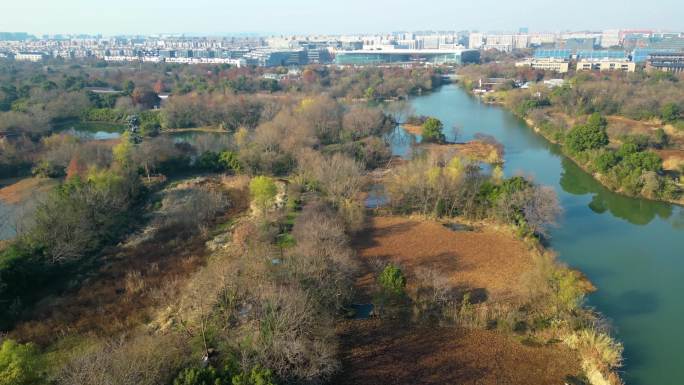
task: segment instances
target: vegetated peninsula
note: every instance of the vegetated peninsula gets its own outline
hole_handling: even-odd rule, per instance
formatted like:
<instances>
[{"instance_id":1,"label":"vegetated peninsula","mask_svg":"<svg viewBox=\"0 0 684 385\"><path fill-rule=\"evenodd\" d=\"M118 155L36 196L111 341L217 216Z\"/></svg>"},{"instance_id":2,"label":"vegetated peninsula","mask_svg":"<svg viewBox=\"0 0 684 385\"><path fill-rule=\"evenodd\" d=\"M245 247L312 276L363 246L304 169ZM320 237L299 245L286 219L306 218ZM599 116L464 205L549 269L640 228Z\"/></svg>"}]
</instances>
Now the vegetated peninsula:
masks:
<instances>
[{"instance_id":1,"label":"vegetated peninsula","mask_svg":"<svg viewBox=\"0 0 684 385\"><path fill-rule=\"evenodd\" d=\"M481 137L468 143L447 143L439 117L413 117L408 97L439 88L449 68L311 67L279 79L266 78L263 68L235 68L225 65L200 66L85 63L73 65L0 64L3 88L0 118L0 170L8 181L0 192L2 213L14 232L3 242L0 257L0 330L0 384L294 384L461 383L618 384L622 348L599 315L583 305L583 297L595 288L580 273L561 264L541 243L560 211L554 191L522 177L502 175L503 149L493 138ZM420 129L421 142L414 145L410 159L392 157L391 136L410 118ZM374 205L367 199L377 189L384 191ZM108 87L116 92L96 93L90 87ZM41 185L36 195L25 192Z\"/></svg>"},{"instance_id":2,"label":"vegetated peninsula","mask_svg":"<svg viewBox=\"0 0 684 385\"><path fill-rule=\"evenodd\" d=\"M677 75L670 72L653 71L625 72L592 72L580 71L562 74L516 66L510 58L497 63L466 67L461 72L463 86L470 90L477 90L485 101L501 104L523 119L537 132L560 147L562 152L609 189L628 196L684 204L682 177L684 170L684 120L681 109L684 104L684 84ZM483 90L478 88L482 79L496 79Z\"/></svg>"}]
</instances>

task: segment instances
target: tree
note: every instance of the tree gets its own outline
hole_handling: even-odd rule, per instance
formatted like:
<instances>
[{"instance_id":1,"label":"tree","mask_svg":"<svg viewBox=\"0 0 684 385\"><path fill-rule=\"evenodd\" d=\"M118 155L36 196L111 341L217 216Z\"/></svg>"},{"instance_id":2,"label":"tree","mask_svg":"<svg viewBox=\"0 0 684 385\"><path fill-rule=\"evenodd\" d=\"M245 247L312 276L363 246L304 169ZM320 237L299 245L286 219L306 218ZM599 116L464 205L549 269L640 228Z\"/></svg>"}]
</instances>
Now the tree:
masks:
<instances>
[{"instance_id":1,"label":"tree","mask_svg":"<svg viewBox=\"0 0 684 385\"><path fill-rule=\"evenodd\" d=\"M31 385L40 383L42 377L41 372L42 365L37 350L33 344L20 344L12 340L6 339L0 347L0 385Z\"/></svg>"},{"instance_id":2,"label":"tree","mask_svg":"<svg viewBox=\"0 0 684 385\"><path fill-rule=\"evenodd\" d=\"M66 179L70 179L75 177L79 177L83 178L86 175L87 171L86 165L82 162L78 153L76 153L71 159L68 166L66 170Z\"/></svg>"},{"instance_id":3,"label":"tree","mask_svg":"<svg viewBox=\"0 0 684 385\"><path fill-rule=\"evenodd\" d=\"M613 167L618 163L620 159L614 151L610 150L604 150L600 153L599 153L593 161L594 166L600 173L605 173Z\"/></svg>"},{"instance_id":4,"label":"tree","mask_svg":"<svg viewBox=\"0 0 684 385\"><path fill-rule=\"evenodd\" d=\"M442 131L443 129L443 123L438 119L430 117L423 123L422 130L422 140L425 142L443 143L445 141L445 137Z\"/></svg>"},{"instance_id":5,"label":"tree","mask_svg":"<svg viewBox=\"0 0 684 385\"><path fill-rule=\"evenodd\" d=\"M158 106L161 101L159 97L155 92L150 89L144 88L136 88L131 95L133 102L136 105L142 106L143 108L150 109Z\"/></svg>"},{"instance_id":6,"label":"tree","mask_svg":"<svg viewBox=\"0 0 684 385\"><path fill-rule=\"evenodd\" d=\"M125 168L129 167L131 165L133 150L134 152L134 146L129 138L130 135L127 131L121 138L120 142L112 148L113 157L114 159L120 167Z\"/></svg>"},{"instance_id":7,"label":"tree","mask_svg":"<svg viewBox=\"0 0 684 385\"><path fill-rule=\"evenodd\" d=\"M576 126L567 134L565 144L570 151L574 153L577 153L592 149L598 149L604 147L610 142L606 131L607 121L597 113L591 115L586 124Z\"/></svg>"},{"instance_id":8,"label":"tree","mask_svg":"<svg viewBox=\"0 0 684 385\"><path fill-rule=\"evenodd\" d=\"M678 120L681 114L680 107L675 103L667 103L662 107L660 112L661 118L664 122L672 123Z\"/></svg>"},{"instance_id":9,"label":"tree","mask_svg":"<svg viewBox=\"0 0 684 385\"><path fill-rule=\"evenodd\" d=\"M277 192L277 187L273 179L265 176L257 176L250 181L250 193L255 204L259 209L264 210L274 203Z\"/></svg>"},{"instance_id":10,"label":"tree","mask_svg":"<svg viewBox=\"0 0 684 385\"><path fill-rule=\"evenodd\" d=\"M587 124L591 127L604 130L607 128L608 124L607 120L601 115L598 113L594 113L590 115L588 119Z\"/></svg>"},{"instance_id":11,"label":"tree","mask_svg":"<svg viewBox=\"0 0 684 385\"><path fill-rule=\"evenodd\" d=\"M122 90L125 95L126 95L130 96L133 92L134 91L136 86L134 82L131 80L127 80L123 83Z\"/></svg>"},{"instance_id":12,"label":"tree","mask_svg":"<svg viewBox=\"0 0 684 385\"><path fill-rule=\"evenodd\" d=\"M160 94L161 93L165 90L165 86L162 80L158 80L155 84L153 88L153 89L156 94Z\"/></svg>"}]
</instances>

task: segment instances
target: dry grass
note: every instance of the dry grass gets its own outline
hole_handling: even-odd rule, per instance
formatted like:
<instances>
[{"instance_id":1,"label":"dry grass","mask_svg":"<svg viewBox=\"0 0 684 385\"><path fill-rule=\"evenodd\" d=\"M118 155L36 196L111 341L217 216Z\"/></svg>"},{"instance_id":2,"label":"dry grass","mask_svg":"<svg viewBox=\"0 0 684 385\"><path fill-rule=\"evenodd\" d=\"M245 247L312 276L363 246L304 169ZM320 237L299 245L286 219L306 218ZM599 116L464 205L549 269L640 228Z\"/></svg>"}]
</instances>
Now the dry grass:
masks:
<instances>
[{"instance_id":1,"label":"dry grass","mask_svg":"<svg viewBox=\"0 0 684 385\"><path fill-rule=\"evenodd\" d=\"M684 150L657 150L656 152L663 160L663 169L670 171L679 171L684 164Z\"/></svg>"},{"instance_id":2,"label":"dry grass","mask_svg":"<svg viewBox=\"0 0 684 385\"><path fill-rule=\"evenodd\" d=\"M388 320L373 319L361 321L349 321L339 326L339 333L343 339L342 372L333 383L338 384L370 385L381 384L482 384L556 385L565 383L569 377L576 376L582 371L575 353L565 347L558 345L540 347L525 345L514 338L494 331L460 329L451 327L411 326Z\"/></svg>"},{"instance_id":3,"label":"dry grass","mask_svg":"<svg viewBox=\"0 0 684 385\"><path fill-rule=\"evenodd\" d=\"M399 315L399 318L388 317L342 322L337 329L342 341L342 371L334 383L339 384L533 384L550 385L561 384L579 376L583 369L576 353L564 345L550 345L524 344L515 337L495 331L416 324ZM427 285L434 287L433 300L453 296L453 289L478 293L489 311L498 312L496 304L511 303L528 294L523 282L525 273L533 268L535 262L532 253L524 242L505 231L491 226L471 232L455 232L434 221L401 217L381 216L370 219L368 232L357 235L354 244L366 273L357 279L357 302L371 301L373 291L377 290L377 269L388 261L400 265L408 279L408 292L416 291L416 286ZM510 313L510 306L501 312Z\"/></svg>"},{"instance_id":4,"label":"dry grass","mask_svg":"<svg viewBox=\"0 0 684 385\"><path fill-rule=\"evenodd\" d=\"M454 287L476 289L486 292L488 297L494 300L501 300L524 296L525 291L521 282L525 273L533 268L534 261L527 246L513 235L501 230L496 230L490 226L471 232L455 232L435 221L397 217L372 217L370 221L371 230L359 235L354 242L361 258L367 260L378 258L389 261L402 266L409 277L409 287L418 268L429 268L438 271L447 278Z\"/></svg>"},{"instance_id":5,"label":"dry grass","mask_svg":"<svg viewBox=\"0 0 684 385\"><path fill-rule=\"evenodd\" d=\"M621 135L627 135L642 134L649 135L658 128L662 128L663 126L659 121L642 121L630 119L622 116L609 116L606 118L608 121L608 126L607 130L610 137L617 137Z\"/></svg>"},{"instance_id":6,"label":"dry grass","mask_svg":"<svg viewBox=\"0 0 684 385\"><path fill-rule=\"evenodd\" d=\"M57 180L48 178L31 177L29 178L22 179L15 183L0 189L0 200L9 204L19 204L28 199L32 196L37 194L44 193L48 191L58 184Z\"/></svg>"},{"instance_id":7,"label":"dry grass","mask_svg":"<svg viewBox=\"0 0 684 385\"><path fill-rule=\"evenodd\" d=\"M431 153L443 158L447 155L453 156L457 155L463 157L473 160L489 163L495 163L501 161L499 150L494 144L484 142L477 140L464 143L444 144L421 144L421 146Z\"/></svg>"}]
</instances>

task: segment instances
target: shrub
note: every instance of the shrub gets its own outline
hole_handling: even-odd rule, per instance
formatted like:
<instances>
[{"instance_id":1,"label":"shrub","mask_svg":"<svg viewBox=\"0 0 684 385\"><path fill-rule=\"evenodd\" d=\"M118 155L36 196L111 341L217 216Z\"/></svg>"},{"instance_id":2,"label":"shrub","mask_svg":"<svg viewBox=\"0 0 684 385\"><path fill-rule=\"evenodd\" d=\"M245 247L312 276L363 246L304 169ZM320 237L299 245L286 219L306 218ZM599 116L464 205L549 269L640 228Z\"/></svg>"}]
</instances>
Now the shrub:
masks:
<instances>
[{"instance_id":1,"label":"shrub","mask_svg":"<svg viewBox=\"0 0 684 385\"><path fill-rule=\"evenodd\" d=\"M604 372L611 369L616 369L622 366L622 358L623 346L614 340L607 334L591 329L584 329L565 338L565 343L571 347L578 350L583 361L594 365Z\"/></svg>"},{"instance_id":2,"label":"shrub","mask_svg":"<svg viewBox=\"0 0 684 385\"><path fill-rule=\"evenodd\" d=\"M270 370L261 368L257 366L253 368L249 373L242 373L232 378L232 385L275 385L276 382L272 373Z\"/></svg>"},{"instance_id":3,"label":"shrub","mask_svg":"<svg viewBox=\"0 0 684 385\"><path fill-rule=\"evenodd\" d=\"M679 106L675 103L666 103L661 109L660 113L661 119L665 122L671 123L676 121L679 119L681 111Z\"/></svg>"},{"instance_id":4,"label":"shrub","mask_svg":"<svg viewBox=\"0 0 684 385\"><path fill-rule=\"evenodd\" d=\"M236 173L241 172L242 168L236 153L232 151L222 151L219 155L219 162L224 170L230 170Z\"/></svg>"},{"instance_id":5,"label":"shrub","mask_svg":"<svg viewBox=\"0 0 684 385\"><path fill-rule=\"evenodd\" d=\"M438 119L430 117L423 123L422 130L422 141L427 142L441 143L445 141L445 137L442 131L443 129L443 123Z\"/></svg>"},{"instance_id":6,"label":"shrub","mask_svg":"<svg viewBox=\"0 0 684 385\"><path fill-rule=\"evenodd\" d=\"M559 309L566 311L573 311L579 306L584 298L585 292L582 285L580 275L575 271L568 269L555 269L552 275L552 280L551 285L555 295L556 303Z\"/></svg>"},{"instance_id":7,"label":"shrub","mask_svg":"<svg viewBox=\"0 0 684 385\"><path fill-rule=\"evenodd\" d=\"M216 369L211 366L204 368L185 368L174 380L172 385L231 385L230 375L228 378L224 378Z\"/></svg>"},{"instance_id":8,"label":"shrub","mask_svg":"<svg viewBox=\"0 0 684 385\"><path fill-rule=\"evenodd\" d=\"M36 348L31 344L21 344L9 339L4 341L0 347L0 385L26 385L39 384L42 378L41 371L42 364Z\"/></svg>"},{"instance_id":9,"label":"shrub","mask_svg":"<svg viewBox=\"0 0 684 385\"><path fill-rule=\"evenodd\" d=\"M392 264L388 264L381 273L378 279L380 285L384 291L388 293L393 295L400 296L404 294L404 290L406 285L406 279L402 271L396 266Z\"/></svg>"}]
</instances>

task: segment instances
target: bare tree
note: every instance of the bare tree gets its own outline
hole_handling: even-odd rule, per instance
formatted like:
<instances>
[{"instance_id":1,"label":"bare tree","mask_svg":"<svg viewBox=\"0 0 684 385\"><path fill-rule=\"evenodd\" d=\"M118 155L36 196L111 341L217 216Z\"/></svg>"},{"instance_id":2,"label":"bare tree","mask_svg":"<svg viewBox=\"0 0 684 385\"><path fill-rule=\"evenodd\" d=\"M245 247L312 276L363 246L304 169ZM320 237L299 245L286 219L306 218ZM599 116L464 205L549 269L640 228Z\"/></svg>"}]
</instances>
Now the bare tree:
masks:
<instances>
[{"instance_id":1,"label":"bare tree","mask_svg":"<svg viewBox=\"0 0 684 385\"><path fill-rule=\"evenodd\" d=\"M547 236L549 227L555 225L559 216L562 212L556 193L551 187L541 186L535 186L524 192L520 192L524 194L522 208L527 222L531 230L536 233Z\"/></svg>"}]
</instances>

